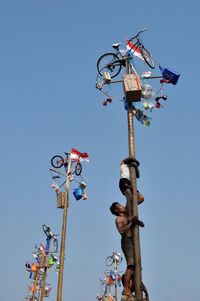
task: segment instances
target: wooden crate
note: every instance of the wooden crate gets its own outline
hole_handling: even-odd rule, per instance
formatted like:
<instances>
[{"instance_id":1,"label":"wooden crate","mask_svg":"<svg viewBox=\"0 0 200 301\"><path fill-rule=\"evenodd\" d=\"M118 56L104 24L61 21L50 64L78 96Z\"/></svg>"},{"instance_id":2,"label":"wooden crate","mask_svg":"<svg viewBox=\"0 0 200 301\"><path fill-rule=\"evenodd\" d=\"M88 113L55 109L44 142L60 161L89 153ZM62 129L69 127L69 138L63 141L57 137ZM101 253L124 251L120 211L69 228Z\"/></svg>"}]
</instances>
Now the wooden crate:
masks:
<instances>
[{"instance_id":1,"label":"wooden crate","mask_svg":"<svg viewBox=\"0 0 200 301\"><path fill-rule=\"evenodd\" d=\"M57 208L63 209L67 201L66 192L61 192L57 193Z\"/></svg>"},{"instance_id":2,"label":"wooden crate","mask_svg":"<svg viewBox=\"0 0 200 301\"><path fill-rule=\"evenodd\" d=\"M49 268L48 257L49 256L42 256L40 259L40 268Z\"/></svg>"},{"instance_id":3,"label":"wooden crate","mask_svg":"<svg viewBox=\"0 0 200 301\"><path fill-rule=\"evenodd\" d=\"M141 83L139 77L134 74L125 74L123 80L123 84L125 96L126 101L136 102L134 101L141 101Z\"/></svg>"}]
</instances>

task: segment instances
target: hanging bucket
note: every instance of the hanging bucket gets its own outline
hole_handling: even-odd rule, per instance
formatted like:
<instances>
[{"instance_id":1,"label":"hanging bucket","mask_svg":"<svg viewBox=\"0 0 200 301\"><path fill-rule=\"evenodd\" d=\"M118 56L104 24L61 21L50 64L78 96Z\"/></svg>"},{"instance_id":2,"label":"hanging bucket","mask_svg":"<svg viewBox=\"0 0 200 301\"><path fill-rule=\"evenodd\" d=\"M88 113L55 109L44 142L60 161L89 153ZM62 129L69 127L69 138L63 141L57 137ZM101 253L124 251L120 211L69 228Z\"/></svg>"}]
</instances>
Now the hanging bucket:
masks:
<instances>
[{"instance_id":1,"label":"hanging bucket","mask_svg":"<svg viewBox=\"0 0 200 301\"><path fill-rule=\"evenodd\" d=\"M73 190L74 197L77 199L75 200L80 200L82 198L83 192L82 188L79 187Z\"/></svg>"},{"instance_id":2,"label":"hanging bucket","mask_svg":"<svg viewBox=\"0 0 200 301\"><path fill-rule=\"evenodd\" d=\"M172 83L174 85L176 85L180 76L181 75L177 72L171 69L166 67L164 68L161 66L159 66L159 68L162 74L164 79L169 80L171 84Z\"/></svg>"}]
</instances>

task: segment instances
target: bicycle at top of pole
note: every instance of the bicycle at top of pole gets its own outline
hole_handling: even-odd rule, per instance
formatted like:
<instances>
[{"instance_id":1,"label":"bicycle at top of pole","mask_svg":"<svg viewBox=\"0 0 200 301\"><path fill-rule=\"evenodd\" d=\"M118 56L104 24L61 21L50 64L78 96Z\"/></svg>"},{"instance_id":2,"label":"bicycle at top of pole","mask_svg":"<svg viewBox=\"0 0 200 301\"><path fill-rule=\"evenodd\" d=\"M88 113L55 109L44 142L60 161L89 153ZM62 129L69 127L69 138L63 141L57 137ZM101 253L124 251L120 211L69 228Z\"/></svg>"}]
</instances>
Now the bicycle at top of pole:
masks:
<instances>
[{"instance_id":1,"label":"bicycle at top of pole","mask_svg":"<svg viewBox=\"0 0 200 301\"><path fill-rule=\"evenodd\" d=\"M62 156L58 155L53 156L51 160L51 164L54 168L58 169L62 167L63 165L66 169L68 166L69 158L70 154L65 152L66 157L64 159ZM82 166L80 162L80 158L76 159L71 159L71 163L72 167L71 175L75 174L74 173L78 176L81 174L82 170Z\"/></svg>"},{"instance_id":2,"label":"bicycle at top of pole","mask_svg":"<svg viewBox=\"0 0 200 301\"><path fill-rule=\"evenodd\" d=\"M122 68L126 66L126 59L132 59L132 54L137 56L144 60L147 65L151 68L154 69L155 67L155 63L153 58L149 51L145 48L141 38L140 34L148 29L146 28L145 28L140 31L133 37L126 41L127 50L120 50L119 48L121 44L122 43L116 43L111 45L115 49L116 53L106 53L104 54L98 59L97 64L97 70L101 77L106 72L108 72L109 73L111 78L113 78L117 76L120 72Z\"/></svg>"},{"instance_id":3,"label":"bicycle at top of pole","mask_svg":"<svg viewBox=\"0 0 200 301\"><path fill-rule=\"evenodd\" d=\"M113 264L119 265L122 261L122 256L119 254L121 253L115 252L114 251L112 255L107 257L105 261L105 263L107 266L111 266Z\"/></svg>"},{"instance_id":4,"label":"bicycle at top of pole","mask_svg":"<svg viewBox=\"0 0 200 301\"><path fill-rule=\"evenodd\" d=\"M55 249L54 252L57 252L58 248L58 241L57 236L59 236L59 234L55 234L51 231L50 227L49 227L44 224L42 225L43 231L45 234L48 240L54 239L53 240L53 245Z\"/></svg>"}]
</instances>

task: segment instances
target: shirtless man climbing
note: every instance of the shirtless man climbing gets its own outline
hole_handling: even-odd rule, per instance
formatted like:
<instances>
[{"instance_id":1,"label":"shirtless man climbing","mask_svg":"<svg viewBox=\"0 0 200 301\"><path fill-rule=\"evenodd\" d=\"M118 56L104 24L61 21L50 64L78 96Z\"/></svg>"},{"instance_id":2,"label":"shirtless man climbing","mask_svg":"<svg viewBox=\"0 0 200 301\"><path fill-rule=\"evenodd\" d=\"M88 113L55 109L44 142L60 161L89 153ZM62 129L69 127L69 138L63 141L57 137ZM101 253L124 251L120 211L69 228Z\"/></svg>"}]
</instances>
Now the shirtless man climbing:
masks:
<instances>
[{"instance_id":1,"label":"shirtless man climbing","mask_svg":"<svg viewBox=\"0 0 200 301\"><path fill-rule=\"evenodd\" d=\"M123 206L117 202L115 202L110 206L110 210L112 214L116 216L116 221L115 219L116 226L118 230L121 235L121 247L125 257L127 264L127 266L124 277L124 289L122 293L124 295L131 297L132 295L129 284L133 273L134 273L134 255L132 231L131 230L132 226L136 224L142 227L144 227L144 223L143 222L139 220L137 216L133 217L129 217L127 211L126 207Z\"/></svg>"},{"instance_id":2,"label":"shirtless man climbing","mask_svg":"<svg viewBox=\"0 0 200 301\"><path fill-rule=\"evenodd\" d=\"M126 198L127 202L126 207L129 214L129 215L133 215L131 213L131 205L133 201L133 192L130 180L130 173L129 166L131 166L135 167L136 177L137 178L141 177L140 176L139 170L138 168L140 164L138 160L131 158L127 158L123 160L122 160L120 164L120 174L119 187L121 192ZM142 203L144 201L144 197L137 189L137 199L138 205Z\"/></svg>"}]
</instances>

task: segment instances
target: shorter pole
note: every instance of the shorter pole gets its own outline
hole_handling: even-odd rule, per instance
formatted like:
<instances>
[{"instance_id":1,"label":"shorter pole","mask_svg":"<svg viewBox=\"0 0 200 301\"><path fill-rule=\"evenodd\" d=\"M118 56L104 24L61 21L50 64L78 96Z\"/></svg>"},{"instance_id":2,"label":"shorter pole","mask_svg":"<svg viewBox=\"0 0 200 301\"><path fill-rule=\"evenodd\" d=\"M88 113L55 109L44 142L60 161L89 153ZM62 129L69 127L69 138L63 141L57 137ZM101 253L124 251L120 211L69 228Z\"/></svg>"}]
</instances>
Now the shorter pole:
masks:
<instances>
[{"instance_id":1,"label":"shorter pole","mask_svg":"<svg viewBox=\"0 0 200 301\"><path fill-rule=\"evenodd\" d=\"M68 167L66 175L66 200L64 206L63 213L62 232L61 242L60 255L60 263L58 279L57 297L57 301L62 301L62 296L63 280L64 266L65 248L66 237L67 219L67 214L69 198L69 178L68 174L70 173L71 169L71 158L69 158L68 163Z\"/></svg>"},{"instance_id":2,"label":"shorter pole","mask_svg":"<svg viewBox=\"0 0 200 301\"><path fill-rule=\"evenodd\" d=\"M34 290L32 296L32 301L36 301L35 300L37 289L37 287L39 279L39 271L37 268L36 275L33 287L34 287Z\"/></svg>"},{"instance_id":3,"label":"shorter pole","mask_svg":"<svg viewBox=\"0 0 200 301\"><path fill-rule=\"evenodd\" d=\"M40 301L43 301L43 299L45 295L46 282L47 274L47 267L45 266L44 270L43 279L41 291L41 294ZM48 256L50 248L50 240L52 240L47 237L47 244L45 258L44 262L46 266L46 263Z\"/></svg>"},{"instance_id":4,"label":"shorter pole","mask_svg":"<svg viewBox=\"0 0 200 301\"><path fill-rule=\"evenodd\" d=\"M47 269L45 266L43 277L43 281L41 290L41 294L40 301L44 301L43 300L45 293L46 282L47 274ZM45 259L46 261L46 258Z\"/></svg>"}]
</instances>

